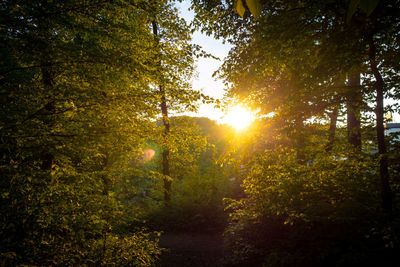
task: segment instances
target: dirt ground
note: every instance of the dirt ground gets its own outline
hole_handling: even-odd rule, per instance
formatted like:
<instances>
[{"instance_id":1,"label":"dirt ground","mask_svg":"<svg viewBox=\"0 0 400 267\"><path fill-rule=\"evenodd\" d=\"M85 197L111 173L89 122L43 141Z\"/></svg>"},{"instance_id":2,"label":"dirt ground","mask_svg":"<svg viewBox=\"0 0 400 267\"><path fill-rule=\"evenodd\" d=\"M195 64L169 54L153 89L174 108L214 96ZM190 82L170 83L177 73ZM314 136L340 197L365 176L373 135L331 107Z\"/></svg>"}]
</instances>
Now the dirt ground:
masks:
<instances>
[{"instance_id":1,"label":"dirt ground","mask_svg":"<svg viewBox=\"0 0 400 267\"><path fill-rule=\"evenodd\" d=\"M220 233L206 234L197 233L193 234L187 233L168 233L161 236L160 242L160 246L167 249L163 254L161 258L161 262L160 266L165 267L181 267L189 266L193 267L202 266L223 266L225 249L222 236Z\"/></svg>"}]
</instances>

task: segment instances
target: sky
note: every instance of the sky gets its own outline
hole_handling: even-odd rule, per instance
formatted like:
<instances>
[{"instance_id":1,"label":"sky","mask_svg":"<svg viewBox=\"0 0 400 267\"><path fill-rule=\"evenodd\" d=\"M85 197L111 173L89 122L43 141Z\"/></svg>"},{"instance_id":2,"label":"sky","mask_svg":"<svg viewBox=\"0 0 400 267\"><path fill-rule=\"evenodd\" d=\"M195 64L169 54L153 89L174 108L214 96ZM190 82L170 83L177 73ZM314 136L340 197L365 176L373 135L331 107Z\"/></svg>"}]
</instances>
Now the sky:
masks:
<instances>
[{"instance_id":1,"label":"sky","mask_svg":"<svg viewBox=\"0 0 400 267\"><path fill-rule=\"evenodd\" d=\"M196 31L192 37L192 43L200 45L204 51L220 59L218 60L211 58L201 58L196 61L197 69L197 75L193 79L192 87L196 90L200 90L204 94L217 99L222 99L224 95L224 87L223 82L212 77L213 73L218 70L222 63L224 58L228 55L231 45L222 43L222 40L216 40L214 37L205 35L198 31ZM214 108L213 105L209 105L201 104L197 113L191 115L201 117L208 117L219 122L222 122L223 112L219 109ZM187 9L190 7L190 2L184 1L181 3L176 3L176 5L180 11L180 16L186 20L188 24L194 19L194 12Z\"/></svg>"}]
</instances>

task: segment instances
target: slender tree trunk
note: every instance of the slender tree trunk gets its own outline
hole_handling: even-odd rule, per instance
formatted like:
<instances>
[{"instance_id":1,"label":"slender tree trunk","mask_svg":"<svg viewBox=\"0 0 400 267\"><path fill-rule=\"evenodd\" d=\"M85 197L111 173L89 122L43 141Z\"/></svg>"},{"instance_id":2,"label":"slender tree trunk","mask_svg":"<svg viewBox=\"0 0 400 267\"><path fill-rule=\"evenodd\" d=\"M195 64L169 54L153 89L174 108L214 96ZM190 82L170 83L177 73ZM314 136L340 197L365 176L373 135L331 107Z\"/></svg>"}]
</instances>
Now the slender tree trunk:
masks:
<instances>
[{"instance_id":1,"label":"slender tree trunk","mask_svg":"<svg viewBox=\"0 0 400 267\"><path fill-rule=\"evenodd\" d=\"M160 86L161 100L161 109L163 118L164 130L163 136L164 140L164 146L162 154L162 172L164 176L163 180L164 184L164 199L167 204L170 202L171 196L171 185L169 165L169 156L168 139L170 128L167 105L166 106L166 101L165 92L162 86Z\"/></svg>"},{"instance_id":2,"label":"slender tree trunk","mask_svg":"<svg viewBox=\"0 0 400 267\"><path fill-rule=\"evenodd\" d=\"M347 130L348 142L354 147L356 151L361 151L361 126L360 119L361 117L360 108L362 100L360 84L360 75L359 71L351 71L348 76L348 86L349 90L348 90L346 98L347 112Z\"/></svg>"},{"instance_id":3,"label":"slender tree trunk","mask_svg":"<svg viewBox=\"0 0 400 267\"><path fill-rule=\"evenodd\" d=\"M170 152L168 146L168 140L170 129L170 124L168 114L168 109L166 101L166 95L165 88L161 85L159 85L159 91L161 98L161 102L160 104L163 122L164 127L163 136L163 140L162 163L162 173L164 177L163 179L164 187L164 200L167 206L169 205L171 198L171 185L169 163L169 154ZM158 35L158 27L156 22L152 20L153 34L157 37Z\"/></svg>"},{"instance_id":4,"label":"slender tree trunk","mask_svg":"<svg viewBox=\"0 0 400 267\"><path fill-rule=\"evenodd\" d=\"M369 37L369 55L370 65L374 75L376 82L375 81L376 97L376 125L378 146L379 160L381 187L382 203L384 211L391 216L392 210L392 194L389 179L388 163L386 153L386 147L384 133L384 90L385 84L381 75L378 69L376 59L376 48L372 34Z\"/></svg>"},{"instance_id":5,"label":"slender tree trunk","mask_svg":"<svg viewBox=\"0 0 400 267\"><path fill-rule=\"evenodd\" d=\"M332 100L332 101L334 105L332 109L330 114L328 115L330 119L330 124L328 132L328 142L326 146L326 152L330 153L334 145L335 137L337 126L338 110L339 112L340 102L339 98L336 94ZM342 90L346 88L345 83L345 79L344 75L338 74L334 79L334 86L340 90Z\"/></svg>"},{"instance_id":6,"label":"slender tree trunk","mask_svg":"<svg viewBox=\"0 0 400 267\"><path fill-rule=\"evenodd\" d=\"M49 132L54 125L54 115L56 107L55 102L52 96L54 92L55 88L55 73L52 69L52 61L50 57L51 45L51 38L53 35L51 28L46 21L37 21L39 31L42 33L42 39L44 48L40 58L41 72L41 80L45 95L47 95L46 99L46 103L43 110L44 114L43 118L41 119L46 128L45 131ZM54 155L51 153L50 144L44 144L40 149L39 155L41 162L41 169L45 171L50 171L52 167L54 160Z\"/></svg>"},{"instance_id":7,"label":"slender tree trunk","mask_svg":"<svg viewBox=\"0 0 400 267\"><path fill-rule=\"evenodd\" d=\"M296 148L297 155L296 155L298 163L301 164L305 164L306 162L306 157L304 149L305 145L305 141L304 136L305 138L304 129L304 123L303 118L297 118L295 122L296 131L294 135L294 139Z\"/></svg>"},{"instance_id":8,"label":"slender tree trunk","mask_svg":"<svg viewBox=\"0 0 400 267\"><path fill-rule=\"evenodd\" d=\"M112 182L108 176L104 173L101 175L103 182L103 195L108 196L112 186ZM101 172L105 172L106 168L107 168L108 162L109 157L107 152L105 152L104 155L104 157L101 162Z\"/></svg>"},{"instance_id":9,"label":"slender tree trunk","mask_svg":"<svg viewBox=\"0 0 400 267\"><path fill-rule=\"evenodd\" d=\"M335 138L337 121L338 115L338 108L336 107L334 107L332 111L329 115L330 119L330 125L329 129L328 142L326 148L326 152L328 152L328 153L332 150L334 143Z\"/></svg>"},{"instance_id":10,"label":"slender tree trunk","mask_svg":"<svg viewBox=\"0 0 400 267\"><path fill-rule=\"evenodd\" d=\"M42 62L42 66L41 70L43 87L44 87L45 93L49 93L51 94L54 89L54 75L47 63L47 59L46 61ZM45 171L51 170L53 163L54 159L54 155L50 151L48 147L43 147L43 148L40 154L41 160L41 166L42 170L47 170ZM55 103L50 98L44 108L45 113L45 117L43 120L44 124L49 128L52 128L53 120L52 115L55 111Z\"/></svg>"}]
</instances>

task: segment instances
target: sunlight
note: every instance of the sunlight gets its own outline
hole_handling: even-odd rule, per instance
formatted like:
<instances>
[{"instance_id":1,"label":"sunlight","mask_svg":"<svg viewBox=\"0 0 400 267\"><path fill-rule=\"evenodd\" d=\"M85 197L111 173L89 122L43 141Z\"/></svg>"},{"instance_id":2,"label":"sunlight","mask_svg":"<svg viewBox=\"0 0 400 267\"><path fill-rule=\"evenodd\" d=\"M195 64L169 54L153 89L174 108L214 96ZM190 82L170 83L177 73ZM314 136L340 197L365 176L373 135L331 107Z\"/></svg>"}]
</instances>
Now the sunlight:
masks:
<instances>
[{"instance_id":1,"label":"sunlight","mask_svg":"<svg viewBox=\"0 0 400 267\"><path fill-rule=\"evenodd\" d=\"M238 130L242 130L246 128L252 123L255 118L255 116L248 110L240 106L235 106L231 108L230 108L227 114L222 118L221 122L224 123L228 124L232 126L236 129Z\"/></svg>"}]
</instances>

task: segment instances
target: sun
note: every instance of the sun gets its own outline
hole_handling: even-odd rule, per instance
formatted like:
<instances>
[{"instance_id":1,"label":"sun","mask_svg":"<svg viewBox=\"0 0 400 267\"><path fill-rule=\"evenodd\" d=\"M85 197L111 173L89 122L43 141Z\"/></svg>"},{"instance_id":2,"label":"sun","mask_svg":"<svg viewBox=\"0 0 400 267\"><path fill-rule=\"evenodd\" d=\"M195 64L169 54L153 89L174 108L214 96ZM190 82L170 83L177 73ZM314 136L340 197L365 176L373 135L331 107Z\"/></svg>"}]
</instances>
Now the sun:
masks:
<instances>
[{"instance_id":1,"label":"sun","mask_svg":"<svg viewBox=\"0 0 400 267\"><path fill-rule=\"evenodd\" d=\"M238 130L242 130L246 128L252 123L255 118L255 116L248 110L240 106L235 106L231 108L230 108L227 113L221 120L222 123L228 124L232 126L236 129Z\"/></svg>"}]
</instances>

